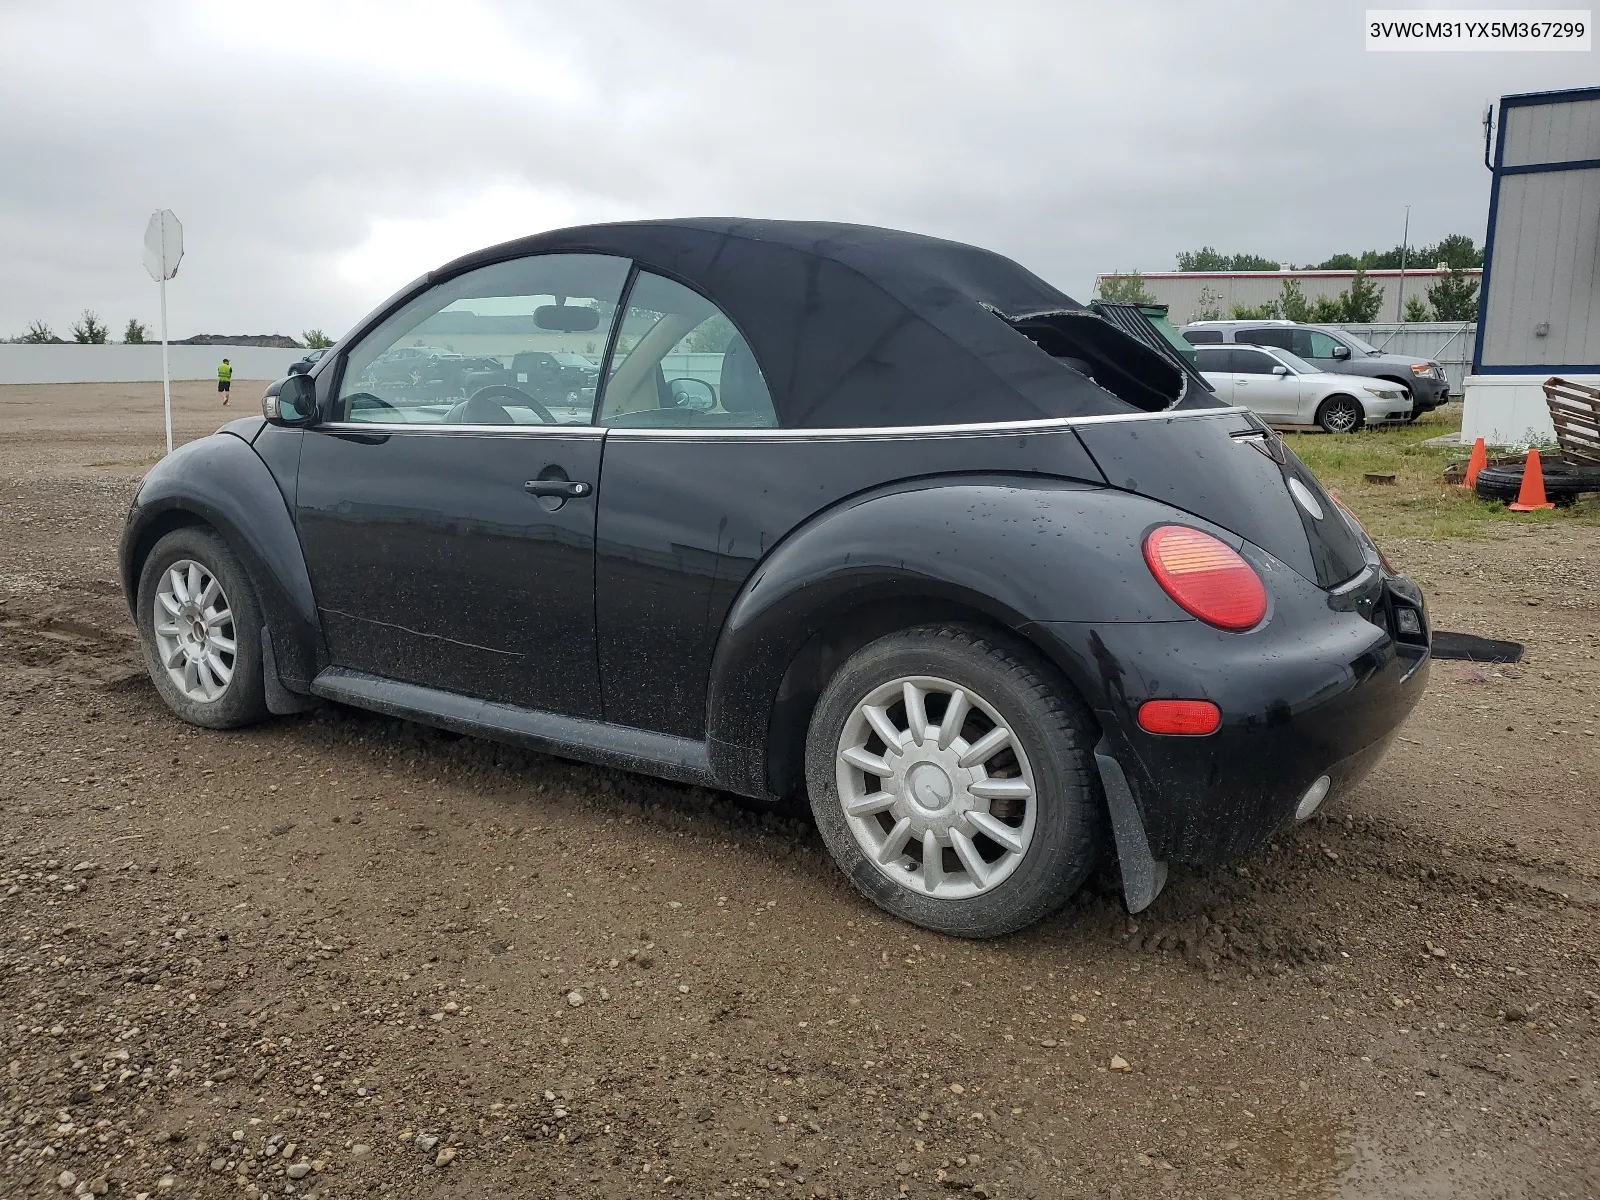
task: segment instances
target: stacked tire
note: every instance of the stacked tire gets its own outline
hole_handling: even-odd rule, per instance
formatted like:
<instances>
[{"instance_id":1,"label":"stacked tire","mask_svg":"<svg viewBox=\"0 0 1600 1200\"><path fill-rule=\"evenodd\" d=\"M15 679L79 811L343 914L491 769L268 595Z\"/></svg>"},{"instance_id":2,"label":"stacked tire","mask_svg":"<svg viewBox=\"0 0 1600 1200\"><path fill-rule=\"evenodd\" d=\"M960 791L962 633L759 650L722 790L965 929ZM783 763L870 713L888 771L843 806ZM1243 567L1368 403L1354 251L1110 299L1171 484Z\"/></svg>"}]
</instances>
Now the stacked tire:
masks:
<instances>
[{"instance_id":1,"label":"stacked tire","mask_svg":"<svg viewBox=\"0 0 1600 1200\"><path fill-rule=\"evenodd\" d=\"M1571 506L1581 494L1600 492L1600 466L1546 460L1541 464L1546 498L1559 507ZM1518 464L1484 467L1477 476L1475 491L1478 498L1508 503L1515 501L1520 491L1524 472L1524 464Z\"/></svg>"}]
</instances>

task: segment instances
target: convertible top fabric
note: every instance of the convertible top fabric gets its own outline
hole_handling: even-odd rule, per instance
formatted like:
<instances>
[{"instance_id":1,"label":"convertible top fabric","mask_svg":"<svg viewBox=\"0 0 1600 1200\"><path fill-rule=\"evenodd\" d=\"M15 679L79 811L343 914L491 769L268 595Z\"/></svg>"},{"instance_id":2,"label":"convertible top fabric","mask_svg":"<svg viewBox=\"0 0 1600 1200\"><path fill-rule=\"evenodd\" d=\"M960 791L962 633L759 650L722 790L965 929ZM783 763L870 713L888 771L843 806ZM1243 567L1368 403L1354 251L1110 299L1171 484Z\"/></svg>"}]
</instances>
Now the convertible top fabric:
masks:
<instances>
[{"instance_id":1,"label":"convertible top fabric","mask_svg":"<svg viewBox=\"0 0 1600 1200\"><path fill-rule=\"evenodd\" d=\"M673 277L714 299L746 337L769 386L783 428L931 425L1125 413L1169 407L1184 393L1182 378L1158 355L1008 258L972 246L894 230L845 224L701 218L598 225L553 231L472 253L427 276L430 281L523 254L563 251L599 253L631 258L642 268ZM1131 403L1064 365L1060 357L1079 357Z\"/></svg>"}]
</instances>

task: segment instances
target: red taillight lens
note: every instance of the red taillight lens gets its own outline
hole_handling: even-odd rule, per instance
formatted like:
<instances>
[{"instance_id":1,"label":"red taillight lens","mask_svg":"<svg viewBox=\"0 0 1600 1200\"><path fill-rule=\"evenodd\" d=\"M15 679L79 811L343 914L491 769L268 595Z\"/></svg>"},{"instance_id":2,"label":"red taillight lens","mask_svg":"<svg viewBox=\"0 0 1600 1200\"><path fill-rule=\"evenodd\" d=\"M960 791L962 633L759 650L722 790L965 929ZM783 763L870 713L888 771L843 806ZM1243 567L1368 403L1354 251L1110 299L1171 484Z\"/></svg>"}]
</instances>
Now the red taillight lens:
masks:
<instances>
[{"instance_id":1,"label":"red taillight lens","mask_svg":"<svg viewBox=\"0 0 1600 1200\"><path fill-rule=\"evenodd\" d=\"M1197 736L1213 733L1220 727L1221 713L1213 702L1196 700L1153 700L1143 703L1138 711L1137 720L1140 727L1148 733Z\"/></svg>"},{"instance_id":2,"label":"red taillight lens","mask_svg":"<svg viewBox=\"0 0 1600 1200\"><path fill-rule=\"evenodd\" d=\"M1267 610L1267 594L1258 576L1245 560L1227 545L1209 534L1184 526L1162 526L1153 531L1145 538L1144 553L1148 566L1167 594L1183 609L1206 623L1230 631L1247 630L1260 622Z\"/></svg>"}]
</instances>

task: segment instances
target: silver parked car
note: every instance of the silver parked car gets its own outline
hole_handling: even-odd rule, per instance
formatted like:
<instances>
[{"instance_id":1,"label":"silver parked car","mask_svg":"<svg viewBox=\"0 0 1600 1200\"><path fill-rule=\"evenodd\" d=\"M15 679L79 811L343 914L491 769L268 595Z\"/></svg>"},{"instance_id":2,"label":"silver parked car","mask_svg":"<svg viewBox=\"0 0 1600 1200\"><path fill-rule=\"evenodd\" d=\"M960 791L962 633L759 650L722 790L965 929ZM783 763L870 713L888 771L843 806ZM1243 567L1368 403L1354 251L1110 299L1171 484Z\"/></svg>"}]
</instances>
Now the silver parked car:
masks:
<instances>
[{"instance_id":1,"label":"silver parked car","mask_svg":"<svg viewBox=\"0 0 1600 1200\"><path fill-rule=\"evenodd\" d=\"M1240 345L1197 345L1197 365L1222 402L1250 408L1274 426L1318 426L1328 433L1350 433L1366 425L1408 420L1412 412L1412 400L1401 387L1389 381L1325 373L1290 352L1275 348Z\"/></svg>"},{"instance_id":2,"label":"silver parked car","mask_svg":"<svg viewBox=\"0 0 1600 1200\"><path fill-rule=\"evenodd\" d=\"M1281 319L1263 320L1235 320L1196 321L1182 327L1182 336L1192 344L1252 344L1285 350L1312 364L1314 369L1340 375L1354 375L1389 381L1407 393L1414 403L1411 420L1448 402L1449 383L1443 367L1437 361L1387 352L1336 326L1312 326Z\"/></svg>"}]
</instances>

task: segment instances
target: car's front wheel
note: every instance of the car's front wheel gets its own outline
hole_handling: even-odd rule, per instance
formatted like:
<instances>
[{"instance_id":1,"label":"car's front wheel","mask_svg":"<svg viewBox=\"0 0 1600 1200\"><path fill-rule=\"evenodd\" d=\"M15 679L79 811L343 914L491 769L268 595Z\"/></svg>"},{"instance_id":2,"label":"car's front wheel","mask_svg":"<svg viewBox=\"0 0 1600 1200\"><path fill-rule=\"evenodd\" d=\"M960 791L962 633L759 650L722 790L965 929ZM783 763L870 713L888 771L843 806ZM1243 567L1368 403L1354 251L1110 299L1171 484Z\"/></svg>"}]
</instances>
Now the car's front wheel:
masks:
<instances>
[{"instance_id":1,"label":"car's front wheel","mask_svg":"<svg viewBox=\"0 0 1600 1200\"><path fill-rule=\"evenodd\" d=\"M1316 414L1316 422L1326 432L1332 434L1351 433L1361 428L1365 420L1365 414L1360 404L1352 396L1336 395L1325 399Z\"/></svg>"},{"instance_id":2,"label":"car's front wheel","mask_svg":"<svg viewBox=\"0 0 1600 1200\"><path fill-rule=\"evenodd\" d=\"M166 706L187 722L210 728L231 728L258 721L268 715L263 684L260 606L247 574L232 550L216 533L202 527L184 527L167 534L153 547L142 568L137 600L137 621L147 669Z\"/></svg>"},{"instance_id":3,"label":"car's front wheel","mask_svg":"<svg viewBox=\"0 0 1600 1200\"><path fill-rule=\"evenodd\" d=\"M1101 853L1103 804L1094 781L1091 716L1024 649L960 628L922 627L891 634L860 649L840 668L818 701L809 729L806 760L810 802L823 840L854 885L882 908L915 924L956 936L989 937L1019 929L1059 907L1093 870Z\"/></svg>"}]
</instances>

